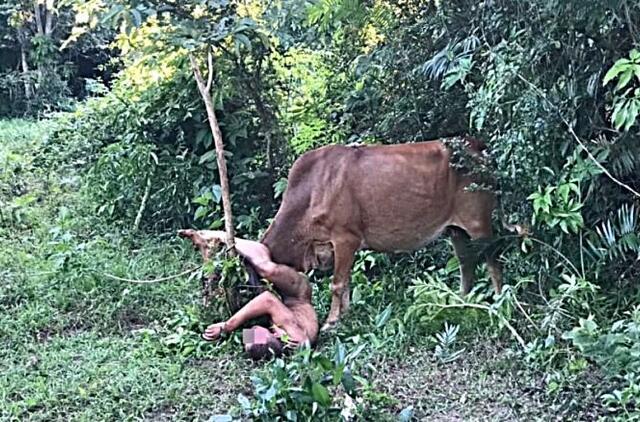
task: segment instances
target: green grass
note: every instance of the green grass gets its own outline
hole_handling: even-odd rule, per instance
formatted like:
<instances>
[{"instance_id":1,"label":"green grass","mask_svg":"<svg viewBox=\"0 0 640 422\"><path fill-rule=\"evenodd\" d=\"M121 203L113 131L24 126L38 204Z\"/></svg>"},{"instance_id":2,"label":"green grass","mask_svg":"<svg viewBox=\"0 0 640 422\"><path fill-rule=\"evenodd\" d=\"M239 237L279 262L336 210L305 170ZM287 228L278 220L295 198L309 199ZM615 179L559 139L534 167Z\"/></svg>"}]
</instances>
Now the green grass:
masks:
<instances>
[{"instance_id":1,"label":"green grass","mask_svg":"<svg viewBox=\"0 0 640 422\"><path fill-rule=\"evenodd\" d=\"M71 419L128 419L144 417L153 419L202 418L227 411L234 404L237 393L246 389L251 365L238 357L236 344L212 345L198 341L195 332L216 315L200 315L198 281L182 278L159 284L137 285L108 279L105 274L143 279L175 274L198 264L198 258L184 242L170 236L152 238L141 234L126 233L110 228L93 218L91 205L85 202L80 192L79 173L46 174L57 169L40 167L39 145L46 138L49 122L3 121L0 126L0 198L3 213L0 228L0 403L0 419L64 420ZM195 348L187 357L182 356L186 346L165 341L171 334L181 333L182 342L191 342Z\"/></svg>"},{"instance_id":2,"label":"green grass","mask_svg":"<svg viewBox=\"0 0 640 422\"><path fill-rule=\"evenodd\" d=\"M423 262L391 263L384 256L365 254L358 260L352 281L352 309L334 333L321 335L317 353L309 365L302 354L288 358L287 363L252 363L242 356L239 335L217 344L203 343L198 336L206 324L223 317L218 311L201 309L198 281L183 277L156 284L133 284L111 279L108 274L133 279L149 279L176 274L200 264L200 259L191 247L171 233L149 235L114 226L94 216L95 205L83 191L83 157L76 156L83 146L50 145L46 137L54 122L0 121L0 392L0 420L206 420L237 407L238 393L253 399L271 391L307 416L313 410L310 404L295 398L300 384L311 377L317 382L324 377L322 367L330 361L334 362L339 342L353 358L349 363L356 379L356 414L372 420L394 420L411 405L417 418L484 420L494 418L543 418L574 414L590 417L599 412L596 388L599 378L582 381L576 376L565 377L570 388L554 396L545 392L546 375L527 368L511 343L496 343L495 330L487 329L490 319L473 311L457 310L425 325L405 317L407 308L415 302L406 286L432 264L430 256ZM460 359L446 364L434 358L432 334L441 328L444 317L462 326L454 350L466 348ZM333 415L338 415L347 398L344 388L328 384ZM326 283L314 288L314 303L323 319L330 297ZM256 395L250 377L260 374L267 391ZM434 269L439 278L457 285L456 273ZM265 421L271 419L270 411L285 412L278 403L269 403Z\"/></svg>"}]
</instances>

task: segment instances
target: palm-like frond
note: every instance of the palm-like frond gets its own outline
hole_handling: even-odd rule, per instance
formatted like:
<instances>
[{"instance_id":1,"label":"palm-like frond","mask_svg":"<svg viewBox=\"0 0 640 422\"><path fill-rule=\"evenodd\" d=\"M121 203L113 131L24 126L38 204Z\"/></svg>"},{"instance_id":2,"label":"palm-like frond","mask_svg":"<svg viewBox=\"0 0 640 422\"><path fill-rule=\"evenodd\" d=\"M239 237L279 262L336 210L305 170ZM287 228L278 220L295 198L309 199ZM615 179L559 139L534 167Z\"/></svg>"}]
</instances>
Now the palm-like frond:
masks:
<instances>
[{"instance_id":1,"label":"palm-like frond","mask_svg":"<svg viewBox=\"0 0 640 422\"><path fill-rule=\"evenodd\" d=\"M624 204L619 208L615 214L596 227L597 237L587 241L593 253L598 257L604 259L611 259L620 258L631 255L633 259L640 259L640 235L639 214L635 204Z\"/></svg>"}]
</instances>

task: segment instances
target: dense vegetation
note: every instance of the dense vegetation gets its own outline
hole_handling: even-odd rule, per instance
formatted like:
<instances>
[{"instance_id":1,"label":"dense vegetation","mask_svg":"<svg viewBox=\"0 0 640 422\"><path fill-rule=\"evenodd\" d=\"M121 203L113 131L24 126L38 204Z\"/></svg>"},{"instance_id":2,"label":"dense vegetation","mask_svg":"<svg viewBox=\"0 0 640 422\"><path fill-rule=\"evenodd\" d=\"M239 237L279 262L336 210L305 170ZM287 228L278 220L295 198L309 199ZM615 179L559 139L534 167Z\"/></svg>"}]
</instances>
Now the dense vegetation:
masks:
<instances>
[{"instance_id":1,"label":"dense vegetation","mask_svg":"<svg viewBox=\"0 0 640 422\"><path fill-rule=\"evenodd\" d=\"M4 418L207 418L214 414L269 420L419 418L513 419L518 418L640 418L640 294L636 282L640 276L640 3L623 0L446 1L283 0L271 2L212 0L161 2L150 0L12 1L0 9L0 116L44 117L38 122L15 120L0 123L1 358L0 414ZM139 285L113 278L152 279L182 272L198 264L198 257L173 235L178 227L218 228L223 225L220 184L205 108L194 81L189 54L211 73L213 98L227 151L235 226L240 235L256 239L275 213L293 160L307 150L330 143L401 143L469 133L487 142L496 177L485 187L498 191L505 220L529 227L523 236L499 229L498 243L508 288L495 298L482 268L477 288L464 299L457 294L458 265L445 238L417 253L392 256L361 252L353 273L352 311L336 332L322 336L317 351L304 350L292 357L255 365L239 355L239 336L213 346L200 341L199 333L207 323L225 316L223 302L201 307L195 279L186 275L161 284ZM327 277L315 273L314 304L323 318L328 304ZM117 72L107 78L99 65L109 62Z\"/></svg>"}]
</instances>

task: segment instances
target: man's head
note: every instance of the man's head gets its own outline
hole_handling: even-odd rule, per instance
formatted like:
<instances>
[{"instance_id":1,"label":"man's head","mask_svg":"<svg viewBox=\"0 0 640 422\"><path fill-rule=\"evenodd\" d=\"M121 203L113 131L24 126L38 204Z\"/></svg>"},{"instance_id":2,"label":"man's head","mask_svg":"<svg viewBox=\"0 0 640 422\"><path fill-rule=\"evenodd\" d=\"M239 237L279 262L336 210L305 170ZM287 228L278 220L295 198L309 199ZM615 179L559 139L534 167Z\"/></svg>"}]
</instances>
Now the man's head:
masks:
<instances>
[{"instance_id":1,"label":"man's head","mask_svg":"<svg viewBox=\"0 0 640 422\"><path fill-rule=\"evenodd\" d=\"M283 343L269 330L260 326L256 326L252 328L243 330L243 342L245 346L245 350L250 357L255 360L259 360L267 357L278 356L282 353L283 347Z\"/></svg>"}]
</instances>

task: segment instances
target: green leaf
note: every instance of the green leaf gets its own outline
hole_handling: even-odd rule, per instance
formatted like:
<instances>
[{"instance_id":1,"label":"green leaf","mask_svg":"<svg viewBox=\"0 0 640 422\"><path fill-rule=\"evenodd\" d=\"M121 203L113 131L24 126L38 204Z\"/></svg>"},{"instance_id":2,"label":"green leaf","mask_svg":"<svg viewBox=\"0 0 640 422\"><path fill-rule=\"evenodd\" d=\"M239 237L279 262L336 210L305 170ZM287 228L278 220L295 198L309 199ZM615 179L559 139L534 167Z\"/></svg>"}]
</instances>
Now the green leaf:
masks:
<instances>
[{"instance_id":1,"label":"green leaf","mask_svg":"<svg viewBox=\"0 0 640 422\"><path fill-rule=\"evenodd\" d=\"M274 199L276 199L284 193L287 187L288 182L286 178L281 178L273 184L274 192Z\"/></svg>"},{"instance_id":2,"label":"green leaf","mask_svg":"<svg viewBox=\"0 0 640 422\"><path fill-rule=\"evenodd\" d=\"M209 163L217 165L216 151L215 150L211 150L202 155L199 160L199 164Z\"/></svg>"},{"instance_id":3,"label":"green leaf","mask_svg":"<svg viewBox=\"0 0 640 422\"><path fill-rule=\"evenodd\" d=\"M213 195L213 198L216 203L220 203L222 196L222 191L221 186L216 184L212 186L211 191Z\"/></svg>"},{"instance_id":4,"label":"green leaf","mask_svg":"<svg viewBox=\"0 0 640 422\"><path fill-rule=\"evenodd\" d=\"M635 99L631 99L629 105L627 112L626 124L625 125L624 130L627 131L631 128L636 121L637 117L639 113L639 101Z\"/></svg>"},{"instance_id":5,"label":"green leaf","mask_svg":"<svg viewBox=\"0 0 640 422\"><path fill-rule=\"evenodd\" d=\"M240 33L236 33L234 36L234 40L238 42L244 46L247 50L251 51L252 47L252 44L249 38L244 34Z\"/></svg>"},{"instance_id":6,"label":"green leaf","mask_svg":"<svg viewBox=\"0 0 640 422\"><path fill-rule=\"evenodd\" d=\"M609 69L605 76L603 80L603 86L607 84L616 77L620 73L624 70L622 66L621 67L617 61L616 64Z\"/></svg>"},{"instance_id":7,"label":"green leaf","mask_svg":"<svg viewBox=\"0 0 640 422\"><path fill-rule=\"evenodd\" d=\"M324 370L330 370L333 366L331 362L327 357L323 356L319 356L316 360Z\"/></svg>"},{"instance_id":8,"label":"green leaf","mask_svg":"<svg viewBox=\"0 0 640 422\"><path fill-rule=\"evenodd\" d=\"M379 314L376 318L375 324L377 328L380 328L386 324L389 319L391 315L392 310L392 306L391 304L387 306L383 312Z\"/></svg>"},{"instance_id":9,"label":"green leaf","mask_svg":"<svg viewBox=\"0 0 640 422\"><path fill-rule=\"evenodd\" d=\"M331 399L328 390L322 384L318 383L314 383L312 386L312 394L315 401L324 406L330 405Z\"/></svg>"},{"instance_id":10,"label":"green leaf","mask_svg":"<svg viewBox=\"0 0 640 422\"><path fill-rule=\"evenodd\" d=\"M131 12L132 17L133 21L135 27L139 27L142 23L142 17L139 11L135 9L132 9Z\"/></svg>"},{"instance_id":11,"label":"green leaf","mask_svg":"<svg viewBox=\"0 0 640 422\"><path fill-rule=\"evenodd\" d=\"M355 381L351 372L349 368L345 368L342 374L341 381L342 384L346 391L350 394L355 391L356 388Z\"/></svg>"},{"instance_id":12,"label":"green leaf","mask_svg":"<svg viewBox=\"0 0 640 422\"><path fill-rule=\"evenodd\" d=\"M344 372L344 365L340 365L334 369L333 374L333 385L336 386L341 383Z\"/></svg>"},{"instance_id":13,"label":"green leaf","mask_svg":"<svg viewBox=\"0 0 640 422\"><path fill-rule=\"evenodd\" d=\"M251 404L248 398L242 394L241 393L237 395L237 400L241 406L243 410L247 410L251 409Z\"/></svg>"},{"instance_id":14,"label":"green leaf","mask_svg":"<svg viewBox=\"0 0 640 422\"><path fill-rule=\"evenodd\" d=\"M614 107L612 118L613 123L615 128L619 130L624 124L626 120L626 101L619 101Z\"/></svg>"},{"instance_id":15,"label":"green leaf","mask_svg":"<svg viewBox=\"0 0 640 422\"><path fill-rule=\"evenodd\" d=\"M352 293L352 299L351 299L353 304L357 304L360 303L361 299L361 290L359 286L357 285L356 285Z\"/></svg>"},{"instance_id":16,"label":"green leaf","mask_svg":"<svg viewBox=\"0 0 640 422\"><path fill-rule=\"evenodd\" d=\"M199 206L196 210L195 214L194 215L194 220L198 220L202 218L207 216L208 212L208 208L203 206Z\"/></svg>"},{"instance_id":17,"label":"green leaf","mask_svg":"<svg viewBox=\"0 0 640 422\"><path fill-rule=\"evenodd\" d=\"M223 415L215 415L211 417L210 421L213 422L231 422L233 421L233 417L231 415L227 414Z\"/></svg>"},{"instance_id":18,"label":"green leaf","mask_svg":"<svg viewBox=\"0 0 640 422\"><path fill-rule=\"evenodd\" d=\"M627 67L622 73L622 74L619 78L618 83L615 88L614 91L619 91L627 86L634 74L634 70L633 67Z\"/></svg>"},{"instance_id":19,"label":"green leaf","mask_svg":"<svg viewBox=\"0 0 640 422\"><path fill-rule=\"evenodd\" d=\"M210 147L213 142L212 135L210 129L206 128L202 128L196 133L195 142L196 140L196 145L202 145L206 150Z\"/></svg>"},{"instance_id":20,"label":"green leaf","mask_svg":"<svg viewBox=\"0 0 640 422\"><path fill-rule=\"evenodd\" d=\"M288 410L285 414L286 419L289 421L296 422L298 419L298 415L296 411L292 410Z\"/></svg>"}]
</instances>

